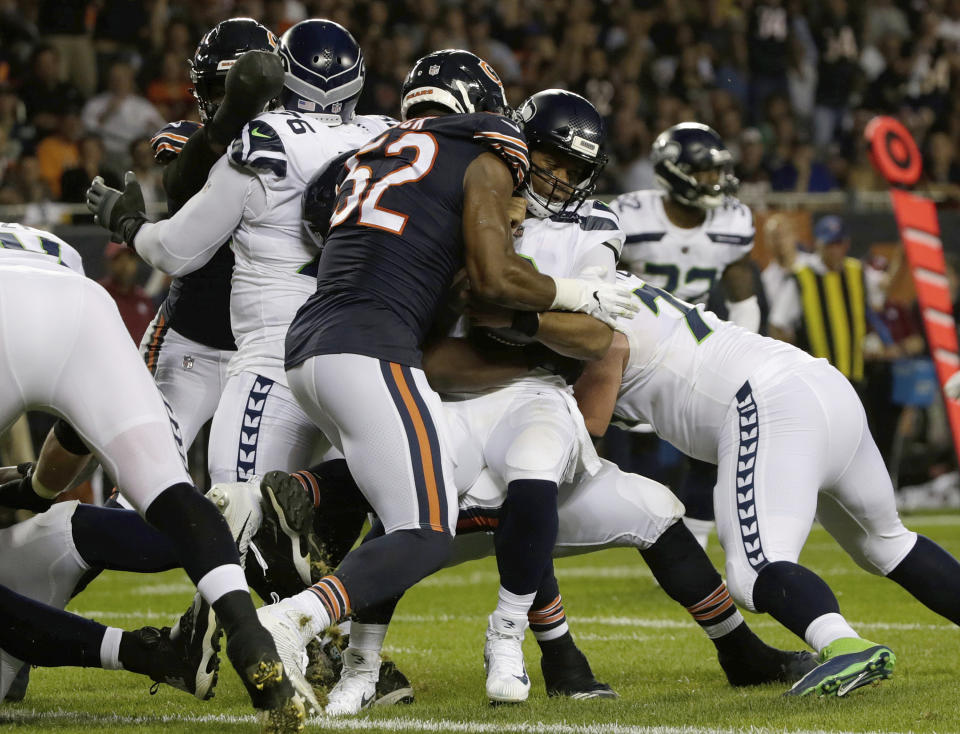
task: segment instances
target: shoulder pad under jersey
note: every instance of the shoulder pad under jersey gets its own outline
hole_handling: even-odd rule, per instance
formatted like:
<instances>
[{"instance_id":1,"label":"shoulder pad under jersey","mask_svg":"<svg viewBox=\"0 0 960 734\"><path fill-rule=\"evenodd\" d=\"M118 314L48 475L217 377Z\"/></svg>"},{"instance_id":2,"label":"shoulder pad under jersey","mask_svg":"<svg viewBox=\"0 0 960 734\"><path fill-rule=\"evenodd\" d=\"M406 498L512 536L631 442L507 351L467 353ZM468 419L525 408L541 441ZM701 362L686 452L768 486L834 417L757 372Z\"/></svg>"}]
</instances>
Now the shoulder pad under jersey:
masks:
<instances>
[{"instance_id":1,"label":"shoulder pad under jersey","mask_svg":"<svg viewBox=\"0 0 960 734\"><path fill-rule=\"evenodd\" d=\"M511 172L515 187L519 187L526 178L529 170L529 159L525 137L519 127L506 117L492 113L471 113L469 114L453 114L430 118L422 118L424 122L421 129L428 130L442 135L475 141L486 147L506 163ZM402 125L408 125L412 121L408 121Z\"/></svg>"},{"instance_id":2,"label":"shoulder pad under jersey","mask_svg":"<svg viewBox=\"0 0 960 734\"><path fill-rule=\"evenodd\" d=\"M202 127L201 123L188 120L181 120L173 122L169 122L152 137L150 142L154 153L155 162L162 164L168 163L179 155L190 136Z\"/></svg>"},{"instance_id":3,"label":"shoulder pad under jersey","mask_svg":"<svg viewBox=\"0 0 960 734\"><path fill-rule=\"evenodd\" d=\"M286 177L287 170L287 157L282 138L270 121L261 118L271 113L266 113L245 124L239 136L232 142L228 152L231 161L236 165L247 168L257 173L271 173L278 178Z\"/></svg>"},{"instance_id":4,"label":"shoulder pad under jersey","mask_svg":"<svg viewBox=\"0 0 960 734\"><path fill-rule=\"evenodd\" d=\"M722 204L714 210L712 218L708 222L706 229L710 240L716 243L732 245L747 249L753 246L755 234L752 211L735 197L725 197Z\"/></svg>"}]
</instances>

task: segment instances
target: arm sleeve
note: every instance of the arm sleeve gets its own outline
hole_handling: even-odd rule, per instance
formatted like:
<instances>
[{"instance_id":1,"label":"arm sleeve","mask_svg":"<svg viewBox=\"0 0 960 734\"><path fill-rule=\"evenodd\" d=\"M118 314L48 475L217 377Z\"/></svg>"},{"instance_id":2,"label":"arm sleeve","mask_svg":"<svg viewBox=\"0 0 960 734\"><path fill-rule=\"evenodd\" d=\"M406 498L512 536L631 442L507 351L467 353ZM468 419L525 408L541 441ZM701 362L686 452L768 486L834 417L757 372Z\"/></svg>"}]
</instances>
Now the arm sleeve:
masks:
<instances>
[{"instance_id":1,"label":"arm sleeve","mask_svg":"<svg viewBox=\"0 0 960 734\"><path fill-rule=\"evenodd\" d=\"M265 209L265 192L259 179L250 173L235 168L224 158L215 165L205 186L182 207L172 218L155 223L144 224L135 237L134 248L148 263L173 276L185 275L203 266L228 239L240 223L245 211L257 214Z\"/></svg>"},{"instance_id":2,"label":"arm sleeve","mask_svg":"<svg viewBox=\"0 0 960 734\"><path fill-rule=\"evenodd\" d=\"M177 156L163 170L163 186L168 199L168 205L171 212L175 211L202 188L212 168L220 157L210 147L205 126L192 133Z\"/></svg>"}]
</instances>

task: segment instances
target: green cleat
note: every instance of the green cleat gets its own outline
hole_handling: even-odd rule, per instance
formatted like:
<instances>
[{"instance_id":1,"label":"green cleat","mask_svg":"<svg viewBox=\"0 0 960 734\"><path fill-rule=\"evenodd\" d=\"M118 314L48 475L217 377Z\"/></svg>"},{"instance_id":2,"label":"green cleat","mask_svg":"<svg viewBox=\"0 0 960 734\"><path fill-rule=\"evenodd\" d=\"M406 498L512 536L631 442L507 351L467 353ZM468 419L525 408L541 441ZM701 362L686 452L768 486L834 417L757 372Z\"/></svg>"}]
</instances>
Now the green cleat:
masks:
<instances>
[{"instance_id":1,"label":"green cleat","mask_svg":"<svg viewBox=\"0 0 960 734\"><path fill-rule=\"evenodd\" d=\"M821 650L819 665L801 678L784 696L804 696L812 694L819 696L834 696L841 697L856 689L874 682L891 677L896 658L890 648L859 638L840 638Z\"/></svg>"}]
</instances>

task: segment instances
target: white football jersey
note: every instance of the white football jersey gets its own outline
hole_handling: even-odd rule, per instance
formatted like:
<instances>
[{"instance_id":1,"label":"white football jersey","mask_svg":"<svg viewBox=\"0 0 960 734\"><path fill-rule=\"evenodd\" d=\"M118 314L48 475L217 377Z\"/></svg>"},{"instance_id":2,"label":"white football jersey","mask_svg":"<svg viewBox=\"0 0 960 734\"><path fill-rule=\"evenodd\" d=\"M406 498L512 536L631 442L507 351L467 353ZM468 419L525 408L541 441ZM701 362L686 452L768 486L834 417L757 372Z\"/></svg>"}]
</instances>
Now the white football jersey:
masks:
<instances>
[{"instance_id":1,"label":"white football jersey","mask_svg":"<svg viewBox=\"0 0 960 734\"><path fill-rule=\"evenodd\" d=\"M349 124L329 127L306 115L288 111L264 112L248 123L228 151L231 162L255 174L263 184L267 203L263 214L253 219L243 218L231 241L235 257L231 294L231 321L238 349L230 364L230 375L249 370L286 384L283 362L285 336L296 311L316 289L316 269L319 249L303 231L301 197L312 176L340 154L359 147L390 127L391 119L379 116L358 116Z\"/></svg>"},{"instance_id":2,"label":"white football jersey","mask_svg":"<svg viewBox=\"0 0 960 734\"><path fill-rule=\"evenodd\" d=\"M736 393L748 378L756 386L781 378L795 366L810 363L813 357L791 345L753 333L720 319L701 305L694 306L646 283L636 276L621 273L617 276L630 283L642 305L633 319L619 321L619 328L628 338L630 353L614 412L620 421L650 423L658 435L685 453L699 460L716 463L720 430Z\"/></svg>"},{"instance_id":3,"label":"white football jersey","mask_svg":"<svg viewBox=\"0 0 960 734\"><path fill-rule=\"evenodd\" d=\"M751 210L734 197L726 197L720 206L707 212L705 221L698 227L687 229L678 227L671 222L664 211L664 192L657 190L642 190L623 194L611 202L611 208L619 217L625 237L621 266L640 276L646 281L686 301L705 302L709 291L728 265L748 255L753 247L755 230Z\"/></svg>"},{"instance_id":4,"label":"white football jersey","mask_svg":"<svg viewBox=\"0 0 960 734\"><path fill-rule=\"evenodd\" d=\"M0 222L0 266L14 264L26 265L37 264L57 264L62 265L80 274L85 275L81 256L74 248L52 233L15 223Z\"/></svg>"},{"instance_id":5,"label":"white football jersey","mask_svg":"<svg viewBox=\"0 0 960 734\"><path fill-rule=\"evenodd\" d=\"M620 254L624 237L616 216L608 206L599 201L587 200L575 211L543 219L527 218L514 234L514 246L517 253L532 264L538 272L557 278L577 278L586 273L596 278L603 271L602 280L614 282L616 275L616 264ZM540 384L544 381L566 388L563 379L545 370L536 370L530 376L516 379L510 385L525 383ZM463 335L465 327L462 322L454 329L454 335Z\"/></svg>"}]
</instances>

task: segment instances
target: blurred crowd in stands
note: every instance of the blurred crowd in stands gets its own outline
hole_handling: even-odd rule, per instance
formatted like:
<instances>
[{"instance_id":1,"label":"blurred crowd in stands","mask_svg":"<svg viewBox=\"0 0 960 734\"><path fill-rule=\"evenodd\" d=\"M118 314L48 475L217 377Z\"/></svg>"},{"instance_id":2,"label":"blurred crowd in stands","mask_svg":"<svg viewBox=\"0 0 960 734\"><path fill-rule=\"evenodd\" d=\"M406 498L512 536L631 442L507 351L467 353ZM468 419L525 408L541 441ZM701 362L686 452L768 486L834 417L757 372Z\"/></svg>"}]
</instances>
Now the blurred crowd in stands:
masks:
<instances>
[{"instance_id":1,"label":"blurred crowd in stands","mask_svg":"<svg viewBox=\"0 0 960 734\"><path fill-rule=\"evenodd\" d=\"M149 196L156 194L147 140L165 120L195 116L187 61L202 33L227 16L253 16L279 33L305 17L331 17L353 31L366 54L368 75L359 111L397 115L399 83L415 59L428 51L448 47L467 47L489 60L504 78L512 104L539 89L556 86L576 90L591 99L608 119L611 162L601 189L612 193L654 185L647 153L657 132L681 120L699 120L717 128L734 154L745 192L882 189L866 158L860 131L875 112L898 115L916 135L926 159L925 185L960 201L960 95L951 93L960 75L960 0L0 0L0 204L81 200L86 184L97 172L113 183L124 168L136 169Z\"/></svg>"}]
</instances>

